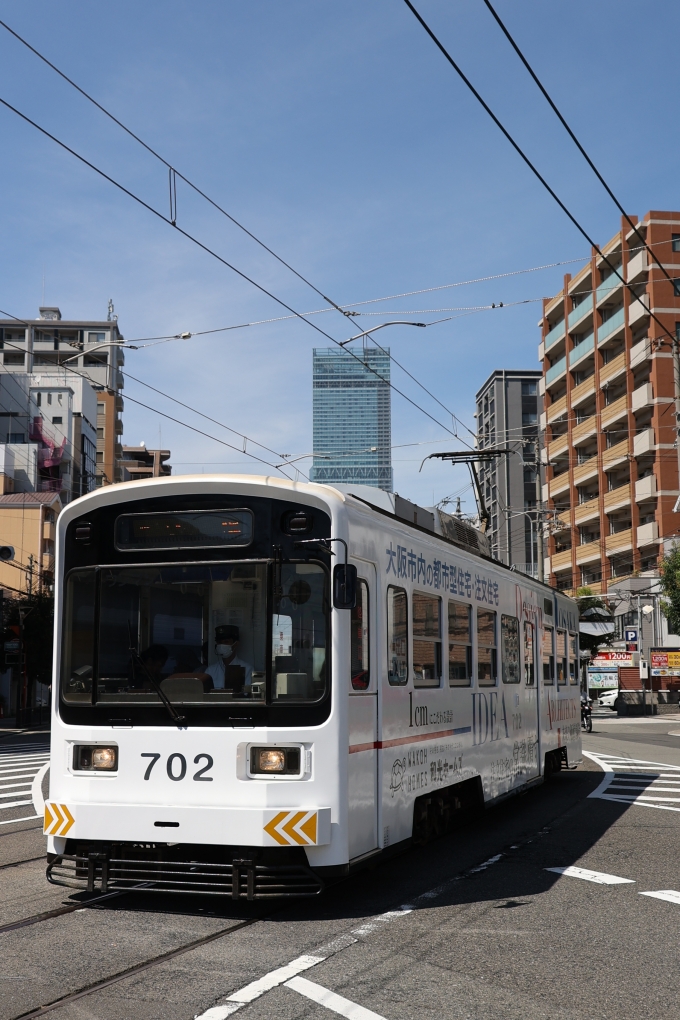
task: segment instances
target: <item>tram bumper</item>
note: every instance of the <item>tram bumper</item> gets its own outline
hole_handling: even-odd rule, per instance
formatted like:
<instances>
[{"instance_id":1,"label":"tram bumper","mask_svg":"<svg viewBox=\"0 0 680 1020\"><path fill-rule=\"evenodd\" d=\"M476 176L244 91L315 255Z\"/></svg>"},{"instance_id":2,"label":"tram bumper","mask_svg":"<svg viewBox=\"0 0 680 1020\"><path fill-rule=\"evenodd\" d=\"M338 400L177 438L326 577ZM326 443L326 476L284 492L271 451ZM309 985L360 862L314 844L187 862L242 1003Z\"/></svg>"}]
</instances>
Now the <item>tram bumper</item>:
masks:
<instances>
[{"instance_id":1,"label":"tram bumper","mask_svg":"<svg viewBox=\"0 0 680 1020\"><path fill-rule=\"evenodd\" d=\"M308 808L274 809L189 807L173 808L116 804L62 804L48 801L45 806L45 832L53 838L50 842L55 852L48 854L47 878L50 882L90 892L130 891L220 895L251 900L318 895L324 884L308 865L304 847L330 843L330 808Z\"/></svg>"}]
</instances>

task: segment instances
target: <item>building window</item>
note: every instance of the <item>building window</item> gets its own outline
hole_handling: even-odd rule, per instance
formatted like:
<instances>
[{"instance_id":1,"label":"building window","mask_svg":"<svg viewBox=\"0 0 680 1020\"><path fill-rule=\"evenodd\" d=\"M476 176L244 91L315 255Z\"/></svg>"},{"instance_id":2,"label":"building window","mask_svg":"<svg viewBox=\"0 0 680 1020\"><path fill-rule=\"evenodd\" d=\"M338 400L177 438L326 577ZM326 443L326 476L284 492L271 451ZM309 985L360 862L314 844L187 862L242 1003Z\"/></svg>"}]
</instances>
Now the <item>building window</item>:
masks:
<instances>
[{"instance_id":1,"label":"building window","mask_svg":"<svg viewBox=\"0 0 680 1020\"><path fill-rule=\"evenodd\" d=\"M96 463L101 465L104 461L104 456L103 452L99 451L96 454Z\"/></svg>"},{"instance_id":2,"label":"building window","mask_svg":"<svg viewBox=\"0 0 680 1020\"><path fill-rule=\"evenodd\" d=\"M25 366L25 353L9 352L5 352L3 358L3 362L5 365L18 366Z\"/></svg>"},{"instance_id":3,"label":"building window","mask_svg":"<svg viewBox=\"0 0 680 1020\"><path fill-rule=\"evenodd\" d=\"M521 392L522 396L535 396L537 393L537 385L535 381L523 381L521 384Z\"/></svg>"},{"instance_id":4,"label":"building window","mask_svg":"<svg viewBox=\"0 0 680 1020\"><path fill-rule=\"evenodd\" d=\"M406 685L408 681L408 644L407 621L407 596L404 589L389 586L387 593L387 629L388 651L388 681L390 685Z\"/></svg>"},{"instance_id":5,"label":"building window","mask_svg":"<svg viewBox=\"0 0 680 1020\"><path fill-rule=\"evenodd\" d=\"M351 686L354 691L363 691L367 689L370 682L369 659L369 619L368 586L365 580L360 579L358 585L356 606L351 611Z\"/></svg>"},{"instance_id":6,"label":"building window","mask_svg":"<svg viewBox=\"0 0 680 1020\"><path fill-rule=\"evenodd\" d=\"M413 654L414 687L438 687L440 683L442 658L441 653L441 600L435 596L414 592L412 596Z\"/></svg>"},{"instance_id":7,"label":"building window","mask_svg":"<svg viewBox=\"0 0 680 1020\"><path fill-rule=\"evenodd\" d=\"M88 343L104 343L106 340L106 334L103 332L88 332Z\"/></svg>"},{"instance_id":8,"label":"building window","mask_svg":"<svg viewBox=\"0 0 680 1020\"><path fill-rule=\"evenodd\" d=\"M102 439L103 441L105 434L105 429L102 427L98 427L96 431L97 431L97 440Z\"/></svg>"},{"instance_id":9,"label":"building window","mask_svg":"<svg viewBox=\"0 0 680 1020\"><path fill-rule=\"evenodd\" d=\"M519 648L519 623L517 618L511 616L501 615L501 654L502 676L503 683L512 684L520 682Z\"/></svg>"},{"instance_id":10,"label":"building window","mask_svg":"<svg viewBox=\"0 0 680 1020\"><path fill-rule=\"evenodd\" d=\"M105 403L101 402L97 402L97 415L104 415L105 413Z\"/></svg>"},{"instance_id":11,"label":"building window","mask_svg":"<svg viewBox=\"0 0 680 1020\"><path fill-rule=\"evenodd\" d=\"M38 392L36 396L36 404L38 407L41 406L41 400L42 396L41 392Z\"/></svg>"},{"instance_id":12,"label":"building window","mask_svg":"<svg viewBox=\"0 0 680 1020\"><path fill-rule=\"evenodd\" d=\"M496 611L477 610L478 678L479 684L485 686L495 686L497 676Z\"/></svg>"},{"instance_id":13,"label":"building window","mask_svg":"<svg viewBox=\"0 0 680 1020\"><path fill-rule=\"evenodd\" d=\"M672 252L680 252L680 234L672 234Z\"/></svg>"},{"instance_id":14,"label":"building window","mask_svg":"<svg viewBox=\"0 0 680 1020\"><path fill-rule=\"evenodd\" d=\"M25 434L20 432L21 433L9 433L9 444L21 444L25 443Z\"/></svg>"},{"instance_id":15,"label":"building window","mask_svg":"<svg viewBox=\"0 0 680 1020\"><path fill-rule=\"evenodd\" d=\"M471 625L471 607L467 605L449 601L448 606L449 673L449 686L469 686L472 678L472 648Z\"/></svg>"},{"instance_id":16,"label":"building window","mask_svg":"<svg viewBox=\"0 0 680 1020\"><path fill-rule=\"evenodd\" d=\"M673 278L674 296L676 297L680 297L680 279L676 278L674 280ZM5 355L5 359L8 357Z\"/></svg>"},{"instance_id":17,"label":"building window","mask_svg":"<svg viewBox=\"0 0 680 1020\"><path fill-rule=\"evenodd\" d=\"M63 424L63 417L61 416L53 416L52 420L52 424L59 425Z\"/></svg>"}]
</instances>

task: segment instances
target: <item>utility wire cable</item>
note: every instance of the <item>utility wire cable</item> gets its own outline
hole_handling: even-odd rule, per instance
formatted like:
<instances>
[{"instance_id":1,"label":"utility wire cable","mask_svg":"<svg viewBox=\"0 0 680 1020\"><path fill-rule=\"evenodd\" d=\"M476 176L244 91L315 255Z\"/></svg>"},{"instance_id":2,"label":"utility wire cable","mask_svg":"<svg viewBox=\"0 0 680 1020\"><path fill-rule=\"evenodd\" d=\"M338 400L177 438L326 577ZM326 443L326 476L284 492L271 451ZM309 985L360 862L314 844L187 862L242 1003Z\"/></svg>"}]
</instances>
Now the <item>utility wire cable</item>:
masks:
<instances>
[{"instance_id":1,"label":"utility wire cable","mask_svg":"<svg viewBox=\"0 0 680 1020\"><path fill-rule=\"evenodd\" d=\"M176 226L176 200L175 177L179 178L237 227L271 255L280 263L342 314L346 315L342 308L326 295L223 208L189 179L174 167L162 156L121 121L14 30L5 22L0 20L0 26L4 28L111 120L165 166L170 173L171 205L171 216L169 222Z\"/></svg>"},{"instance_id":2,"label":"utility wire cable","mask_svg":"<svg viewBox=\"0 0 680 1020\"><path fill-rule=\"evenodd\" d=\"M117 181L98 167L5 100L0 97L0 103L23 120L117 188L162 221L171 226L186 238L227 267L244 280L337 346L344 350L390 388L441 428L455 436L454 432L391 383L350 349L343 348L342 343L293 308L206 245Z\"/></svg>"},{"instance_id":3,"label":"utility wire cable","mask_svg":"<svg viewBox=\"0 0 680 1020\"><path fill-rule=\"evenodd\" d=\"M662 271L669 282L675 283L664 266L660 261L624 208L558 108L489 0L482 0L485 4L515 51L544 97L597 178L629 225L635 232L642 245Z\"/></svg>"},{"instance_id":4,"label":"utility wire cable","mask_svg":"<svg viewBox=\"0 0 680 1020\"><path fill-rule=\"evenodd\" d=\"M638 295L634 287L625 280L619 268L614 266L610 259L601 249L557 194L486 102L432 30L409 0L403 1L476 99L525 163L569 219L609 268L623 283L635 300L642 304L646 311L662 330L662 334L667 337L674 343L676 338L646 305L642 296Z\"/></svg>"},{"instance_id":5,"label":"utility wire cable","mask_svg":"<svg viewBox=\"0 0 680 1020\"><path fill-rule=\"evenodd\" d=\"M272 464L255 454L249 452L216 437L210 435L178 419L172 417L133 398L126 394L125 400L129 400L134 403L151 411L169 419L191 430L199 433L248 457L276 470L280 470L282 474L290 480L293 480L280 469L276 465ZM92 384L93 380L90 377L76 370L70 365L63 364L58 366L61 369L66 370L79 377L85 379ZM5 340L4 342L5 346L25 353L25 349ZM18 322L23 322L26 326L30 326L25 321L14 316L1 309L0 310L0 314L6 315ZM166 397L171 400L175 399L159 390L154 391ZM243 436L244 440L250 441L257 446L261 445L255 441L248 438L250 437ZM182 405L202 416L207 417L194 409L195 408L190 408L189 405ZM224 428L229 428L218 423ZM146 385L143 382L142 385Z\"/></svg>"}]
</instances>

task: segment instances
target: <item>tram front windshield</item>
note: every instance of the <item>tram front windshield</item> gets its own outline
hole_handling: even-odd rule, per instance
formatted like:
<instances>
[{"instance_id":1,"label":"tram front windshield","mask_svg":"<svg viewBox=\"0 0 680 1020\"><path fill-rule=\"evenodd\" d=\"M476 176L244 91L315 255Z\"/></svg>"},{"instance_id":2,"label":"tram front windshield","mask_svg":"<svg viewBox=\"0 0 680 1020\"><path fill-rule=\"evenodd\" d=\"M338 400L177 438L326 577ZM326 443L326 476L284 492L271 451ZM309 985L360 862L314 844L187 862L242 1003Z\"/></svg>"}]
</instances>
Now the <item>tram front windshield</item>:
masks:
<instances>
[{"instance_id":1,"label":"tram front windshield","mask_svg":"<svg viewBox=\"0 0 680 1020\"><path fill-rule=\"evenodd\" d=\"M72 570L66 581L61 695L66 704L159 705L162 692L172 704L228 705L236 703L308 703L320 700L326 691L328 595L327 571L316 563L283 564L280 573L281 596L274 600L268 593L268 565L259 563L221 563L204 565L136 566Z\"/></svg>"}]
</instances>

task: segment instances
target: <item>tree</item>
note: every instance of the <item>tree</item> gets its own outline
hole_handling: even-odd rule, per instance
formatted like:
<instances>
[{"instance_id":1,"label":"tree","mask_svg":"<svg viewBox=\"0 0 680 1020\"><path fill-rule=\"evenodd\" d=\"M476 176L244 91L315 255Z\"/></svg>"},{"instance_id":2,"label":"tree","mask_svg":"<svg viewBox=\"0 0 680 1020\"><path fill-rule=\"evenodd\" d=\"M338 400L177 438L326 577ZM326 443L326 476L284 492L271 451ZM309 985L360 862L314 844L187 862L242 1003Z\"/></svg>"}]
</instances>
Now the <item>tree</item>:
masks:
<instances>
[{"instance_id":1,"label":"tree","mask_svg":"<svg viewBox=\"0 0 680 1020\"><path fill-rule=\"evenodd\" d=\"M675 634L680 633L680 546L674 544L669 554L664 557L660 569L660 580L663 597L660 601L661 610L667 618L669 632Z\"/></svg>"}]
</instances>

